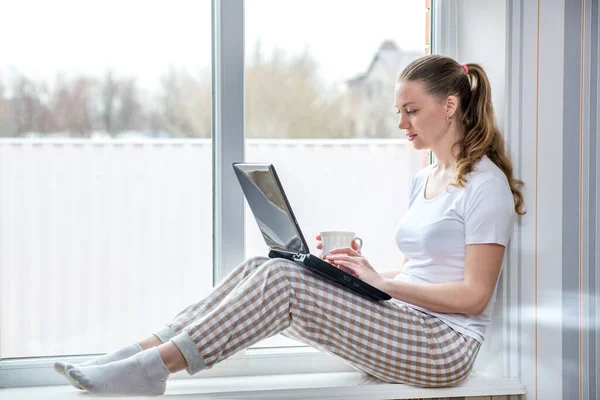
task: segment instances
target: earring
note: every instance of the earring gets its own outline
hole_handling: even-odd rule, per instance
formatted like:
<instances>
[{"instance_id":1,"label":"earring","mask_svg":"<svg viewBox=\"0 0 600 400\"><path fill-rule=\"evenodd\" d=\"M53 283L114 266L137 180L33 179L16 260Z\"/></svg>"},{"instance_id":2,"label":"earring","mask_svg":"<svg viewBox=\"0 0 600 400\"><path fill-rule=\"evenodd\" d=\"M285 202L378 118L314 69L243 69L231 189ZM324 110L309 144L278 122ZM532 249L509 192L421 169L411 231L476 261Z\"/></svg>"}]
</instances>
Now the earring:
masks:
<instances>
[{"instance_id":1,"label":"earring","mask_svg":"<svg viewBox=\"0 0 600 400\"><path fill-rule=\"evenodd\" d=\"M446 118L447 125L450 125L451 123L451 119L449 115L447 115Z\"/></svg>"}]
</instances>

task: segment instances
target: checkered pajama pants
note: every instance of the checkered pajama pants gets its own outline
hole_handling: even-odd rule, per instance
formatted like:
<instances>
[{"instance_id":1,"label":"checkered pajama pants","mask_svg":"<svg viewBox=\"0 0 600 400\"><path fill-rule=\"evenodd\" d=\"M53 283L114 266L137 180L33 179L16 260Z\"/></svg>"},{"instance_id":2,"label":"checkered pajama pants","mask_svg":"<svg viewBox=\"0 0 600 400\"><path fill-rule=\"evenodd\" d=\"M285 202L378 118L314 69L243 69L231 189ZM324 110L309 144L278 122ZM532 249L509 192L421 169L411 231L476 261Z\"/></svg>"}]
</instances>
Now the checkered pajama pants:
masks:
<instances>
[{"instance_id":1,"label":"checkered pajama pants","mask_svg":"<svg viewBox=\"0 0 600 400\"><path fill-rule=\"evenodd\" d=\"M189 356L190 346L202 362L202 367L208 368L259 341L279 333L342 359L358 370L387 382L404 383L420 386L435 387L455 385L466 379L471 370L480 345L476 340L461 335L436 318L394 301L373 302L327 281L306 269L287 260L256 257L245 261L218 284L207 298L186 308L166 327L177 336L172 340L182 351L190 367L187 371L193 374L202 368L194 368ZM189 343L187 350L181 344L181 337Z\"/></svg>"}]
</instances>

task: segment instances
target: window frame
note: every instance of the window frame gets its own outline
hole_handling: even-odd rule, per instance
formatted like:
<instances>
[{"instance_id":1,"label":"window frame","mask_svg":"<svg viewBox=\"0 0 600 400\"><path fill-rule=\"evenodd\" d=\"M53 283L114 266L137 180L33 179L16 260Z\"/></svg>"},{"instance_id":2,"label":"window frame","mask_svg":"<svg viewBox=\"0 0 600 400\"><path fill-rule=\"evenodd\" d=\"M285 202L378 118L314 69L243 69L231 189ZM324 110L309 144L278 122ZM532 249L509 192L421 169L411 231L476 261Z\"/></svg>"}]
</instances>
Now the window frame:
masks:
<instances>
[{"instance_id":1,"label":"window frame","mask_svg":"<svg viewBox=\"0 0 600 400\"><path fill-rule=\"evenodd\" d=\"M245 257L244 200L231 166L234 161L244 160L244 93L245 89L244 0L225 0L211 0L212 39L212 91L213 201L213 285L227 275ZM282 348L251 348L240 352L214 367L191 378L255 375L352 371L351 367L339 359L306 346ZM58 360L73 363L86 362L97 355L78 355L2 360L0 353L0 388L39 386L66 384L63 378L53 370L53 363ZM445 54L448 50L440 38L446 35L456 36L455 27L443 24L448 14L455 11L456 1L432 0L430 13L431 45L432 53ZM191 377L181 372L173 375L174 379Z\"/></svg>"}]
</instances>

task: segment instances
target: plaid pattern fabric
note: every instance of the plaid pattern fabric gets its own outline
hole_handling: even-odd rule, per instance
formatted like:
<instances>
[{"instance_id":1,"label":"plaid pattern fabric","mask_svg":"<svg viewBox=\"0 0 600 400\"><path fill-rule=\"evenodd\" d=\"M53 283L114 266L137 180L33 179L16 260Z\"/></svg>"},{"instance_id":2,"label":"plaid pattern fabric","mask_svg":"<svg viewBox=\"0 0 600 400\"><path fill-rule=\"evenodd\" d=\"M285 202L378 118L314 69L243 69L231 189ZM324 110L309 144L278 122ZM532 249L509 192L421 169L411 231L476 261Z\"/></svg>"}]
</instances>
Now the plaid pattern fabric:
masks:
<instances>
[{"instance_id":1,"label":"plaid pattern fabric","mask_svg":"<svg viewBox=\"0 0 600 400\"><path fill-rule=\"evenodd\" d=\"M450 386L464 381L470 373L480 345L476 340L461 335L436 318L393 301L373 302L335 285L288 260L257 257L240 264L206 299L190 306L176 316L170 326L177 333L186 332L195 343L208 368L239 351L275 334L280 333L340 358L359 370L384 381L430 387Z\"/></svg>"}]
</instances>

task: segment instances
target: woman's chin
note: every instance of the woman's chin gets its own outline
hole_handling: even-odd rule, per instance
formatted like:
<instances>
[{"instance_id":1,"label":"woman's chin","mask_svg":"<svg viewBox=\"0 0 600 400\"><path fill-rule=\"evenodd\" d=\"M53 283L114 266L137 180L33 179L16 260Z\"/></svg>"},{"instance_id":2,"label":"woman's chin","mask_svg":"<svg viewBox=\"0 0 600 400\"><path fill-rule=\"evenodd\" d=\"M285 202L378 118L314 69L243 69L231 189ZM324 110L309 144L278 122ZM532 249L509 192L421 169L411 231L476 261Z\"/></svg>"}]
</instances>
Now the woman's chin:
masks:
<instances>
[{"instance_id":1,"label":"woman's chin","mask_svg":"<svg viewBox=\"0 0 600 400\"><path fill-rule=\"evenodd\" d=\"M414 149L418 150L422 150L425 149L425 146L424 146L417 141L415 139L412 143Z\"/></svg>"}]
</instances>

